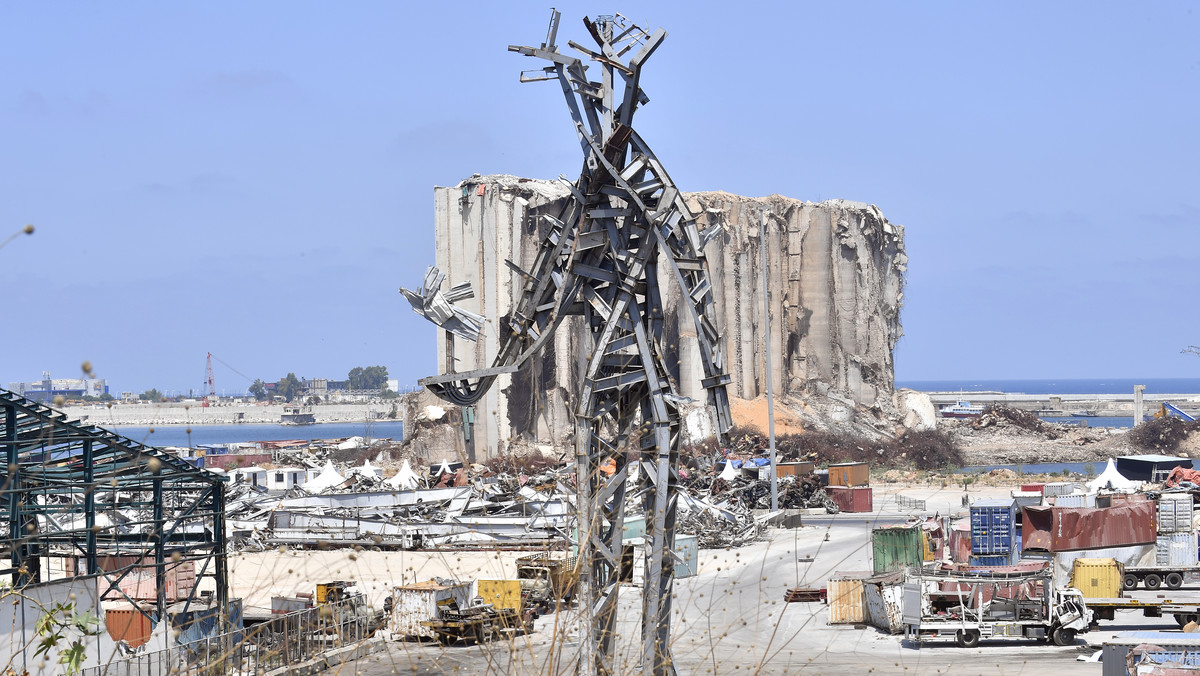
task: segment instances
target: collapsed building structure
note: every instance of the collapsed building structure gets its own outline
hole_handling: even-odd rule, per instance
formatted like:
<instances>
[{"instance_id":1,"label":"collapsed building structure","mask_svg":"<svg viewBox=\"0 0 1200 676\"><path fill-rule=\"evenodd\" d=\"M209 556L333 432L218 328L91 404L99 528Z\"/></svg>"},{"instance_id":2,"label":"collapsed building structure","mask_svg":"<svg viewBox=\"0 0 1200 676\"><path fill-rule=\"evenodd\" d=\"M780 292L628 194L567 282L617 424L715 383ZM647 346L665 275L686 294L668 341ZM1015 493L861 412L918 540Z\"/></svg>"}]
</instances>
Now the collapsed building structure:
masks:
<instances>
[{"instance_id":1,"label":"collapsed building structure","mask_svg":"<svg viewBox=\"0 0 1200 676\"><path fill-rule=\"evenodd\" d=\"M762 305L761 225L766 212L767 279L770 292L770 343L775 365L772 384L777 395L832 397L849 408L873 409L888 417L893 411L893 349L902 332L899 316L907 263L902 226L891 224L876 206L841 199L813 203L776 195L754 199L722 192L683 193L701 229L719 225L720 232L705 248L730 381L729 396L749 400L765 394ZM524 270L531 266L550 225L543 216L558 214L570 193L563 183L504 175L475 175L452 187L435 187L436 263L451 285L471 283L475 297L456 301L456 305L484 317L502 317L512 311L525 280L507 261ZM579 317L568 317L540 356L511 376L504 375L475 409L475 448L498 452L513 438L562 445L574 429L572 393L576 392L587 357L585 351L587 324ZM667 271L660 269L668 348L675 351L667 357L680 396L699 401L704 399L696 334L678 285L668 284ZM484 324L481 339L472 343L439 331L438 346L439 365L454 357L453 370L466 371L490 366L504 337L503 320Z\"/></svg>"}]
</instances>

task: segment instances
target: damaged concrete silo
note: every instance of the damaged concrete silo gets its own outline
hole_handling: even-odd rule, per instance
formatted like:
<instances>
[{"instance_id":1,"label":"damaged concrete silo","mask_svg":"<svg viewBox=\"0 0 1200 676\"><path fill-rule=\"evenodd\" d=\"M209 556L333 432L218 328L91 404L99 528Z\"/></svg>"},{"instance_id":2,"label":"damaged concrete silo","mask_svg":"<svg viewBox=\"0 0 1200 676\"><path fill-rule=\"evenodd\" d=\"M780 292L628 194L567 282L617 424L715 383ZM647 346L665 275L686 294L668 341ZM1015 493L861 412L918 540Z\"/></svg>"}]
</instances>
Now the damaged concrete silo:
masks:
<instances>
[{"instance_id":1,"label":"damaged concrete silo","mask_svg":"<svg viewBox=\"0 0 1200 676\"><path fill-rule=\"evenodd\" d=\"M687 193L687 200L702 227L720 224L724 233L706 246L721 335L726 344L730 397L753 399L766 391L763 378L760 225L764 208L770 213L767 229L767 267L771 298L770 346L775 356L774 386L776 394L833 396L855 406L890 411L893 386L893 348L902 331L899 318L906 264L902 227L892 224L872 205L842 200L811 203L780 196L749 198L722 192ZM540 214L557 214L568 189L560 183L497 175L472 177L453 187L435 187L437 264L452 285L471 281L476 295L458 304L485 317L504 317L521 288L520 275L504 263L507 259L528 270L547 227ZM542 355L489 391L477 408L476 447L494 452L515 437L544 443L559 443L573 431L572 398L585 357L577 348L584 325L579 318L569 318ZM660 270L660 288L673 290L663 301L667 335L668 363L679 364L674 376L681 396L703 400L693 324L678 311L680 291ZM505 324L491 320L476 343L456 339L454 370L463 371L491 365ZM447 370L446 335L438 333L439 369Z\"/></svg>"}]
</instances>

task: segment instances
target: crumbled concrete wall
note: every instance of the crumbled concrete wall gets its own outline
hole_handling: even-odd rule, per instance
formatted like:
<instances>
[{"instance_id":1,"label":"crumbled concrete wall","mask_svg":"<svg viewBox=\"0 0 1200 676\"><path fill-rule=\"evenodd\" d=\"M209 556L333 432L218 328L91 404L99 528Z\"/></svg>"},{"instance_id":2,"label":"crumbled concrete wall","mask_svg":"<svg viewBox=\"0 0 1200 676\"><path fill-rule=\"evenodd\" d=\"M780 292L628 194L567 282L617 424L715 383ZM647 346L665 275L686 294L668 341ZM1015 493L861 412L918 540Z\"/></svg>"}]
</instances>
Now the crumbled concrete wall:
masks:
<instances>
[{"instance_id":1,"label":"crumbled concrete wall","mask_svg":"<svg viewBox=\"0 0 1200 676\"><path fill-rule=\"evenodd\" d=\"M749 198L721 192L687 193L687 201L704 226L720 223L724 232L706 247L717 308L717 323L725 341L731 396L750 399L765 393L762 308L761 225L763 209L768 210L767 243L774 390L777 394L836 396L867 408L893 412L893 348L901 333L899 314L906 266L902 227L889 223L876 206L843 200L811 203L780 196ZM489 318L482 339L474 344L454 338L455 371L489 366L499 346L501 323L521 288L521 278L503 263L508 258L526 270L531 268L546 226L539 214L557 214L568 192L560 183L503 176L474 176L453 187L435 187L437 264L448 276L448 285L470 280L476 297L458 304ZM514 435L560 444L572 432L572 399L584 361L582 319L573 318L565 322L542 356L511 377L502 377L477 407L478 448L493 454ZM669 359L678 355L677 386L681 395L703 400L700 363L694 329L679 304L680 289L660 270L666 316L677 318L665 328ZM447 335L439 335L439 366L447 371Z\"/></svg>"}]
</instances>

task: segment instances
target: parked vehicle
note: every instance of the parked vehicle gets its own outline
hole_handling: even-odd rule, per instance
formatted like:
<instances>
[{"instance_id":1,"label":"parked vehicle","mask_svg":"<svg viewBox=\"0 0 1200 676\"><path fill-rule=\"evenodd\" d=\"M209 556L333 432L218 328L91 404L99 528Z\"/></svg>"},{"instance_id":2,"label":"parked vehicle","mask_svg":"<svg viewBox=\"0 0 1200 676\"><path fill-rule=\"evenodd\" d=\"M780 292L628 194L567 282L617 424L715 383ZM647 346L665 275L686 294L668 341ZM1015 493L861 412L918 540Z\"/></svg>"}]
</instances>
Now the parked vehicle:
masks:
<instances>
[{"instance_id":1,"label":"parked vehicle","mask_svg":"<svg viewBox=\"0 0 1200 676\"><path fill-rule=\"evenodd\" d=\"M1072 588L1055 588L1048 572L1040 571L1036 573L986 574L931 573L911 577L905 582L902 611L906 638L920 642L931 639L953 638L960 647L973 648L984 638L1024 638L1048 640L1059 646L1073 645L1077 633L1087 632L1092 622L1092 613L1079 590Z\"/></svg>"}]
</instances>

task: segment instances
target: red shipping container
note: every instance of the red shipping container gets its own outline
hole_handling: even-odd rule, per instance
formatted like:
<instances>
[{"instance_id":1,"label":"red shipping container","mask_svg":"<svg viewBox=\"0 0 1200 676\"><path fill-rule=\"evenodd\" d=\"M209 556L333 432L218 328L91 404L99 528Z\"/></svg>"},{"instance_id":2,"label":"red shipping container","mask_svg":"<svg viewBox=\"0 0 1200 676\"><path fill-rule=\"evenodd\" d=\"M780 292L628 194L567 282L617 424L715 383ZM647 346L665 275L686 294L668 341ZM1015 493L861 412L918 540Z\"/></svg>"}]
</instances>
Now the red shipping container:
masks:
<instances>
[{"instance_id":1,"label":"red shipping container","mask_svg":"<svg viewBox=\"0 0 1200 676\"><path fill-rule=\"evenodd\" d=\"M842 512L853 513L864 513L873 511L873 492L869 486L852 487L831 486L826 489L832 499Z\"/></svg>"},{"instance_id":2,"label":"red shipping container","mask_svg":"<svg viewBox=\"0 0 1200 676\"><path fill-rule=\"evenodd\" d=\"M125 567L134 567L118 582L119 592L115 589L109 590L110 582L104 577L99 578L98 584L105 600L127 600L155 602L157 597L156 590L156 571L154 559L131 556L110 556L98 556L99 570L108 573L111 578L119 577ZM196 584L195 561L172 562L168 560L164 563L165 583L165 600L169 603L188 598ZM73 557L65 559L65 575L70 576L86 574L86 561L81 557Z\"/></svg>"},{"instance_id":3,"label":"red shipping container","mask_svg":"<svg viewBox=\"0 0 1200 676\"><path fill-rule=\"evenodd\" d=\"M1043 494L1044 483L1034 483L1032 484L1022 484L1020 490L1023 492L1033 492Z\"/></svg>"},{"instance_id":4,"label":"red shipping container","mask_svg":"<svg viewBox=\"0 0 1200 676\"><path fill-rule=\"evenodd\" d=\"M1153 501L1123 500L1107 508L1092 508L1029 506L1023 509L1022 549L1038 549L1053 552L1105 548L1157 543L1156 505Z\"/></svg>"},{"instance_id":5,"label":"red shipping container","mask_svg":"<svg viewBox=\"0 0 1200 676\"><path fill-rule=\"evenodd\" d=\"M951 561L958 563L968 563L971 555L971 535L969 519L963 519L953 525L950 532Z\"/></svg>"}]
</instances>

